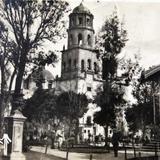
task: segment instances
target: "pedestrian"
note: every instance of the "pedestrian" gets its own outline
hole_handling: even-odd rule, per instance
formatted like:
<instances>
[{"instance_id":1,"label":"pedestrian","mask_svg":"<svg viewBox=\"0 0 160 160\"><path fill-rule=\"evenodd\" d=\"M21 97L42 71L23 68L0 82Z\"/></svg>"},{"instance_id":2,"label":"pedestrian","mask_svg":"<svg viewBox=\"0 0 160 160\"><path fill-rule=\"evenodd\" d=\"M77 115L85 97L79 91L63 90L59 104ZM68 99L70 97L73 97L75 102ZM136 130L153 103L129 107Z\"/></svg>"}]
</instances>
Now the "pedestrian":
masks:
<instances>
[{"instance_id":1,"label":"pedestrian","mask_svg":"<svg viewBox=\"0 0 160 160\"><path fill-rule=\"evenodd\" d=\"M114 156L117 157L118 157L118 153L119 141L119 134L114 128L112 138L112 143L114 152Z\"/></svg>"}]
</instances>

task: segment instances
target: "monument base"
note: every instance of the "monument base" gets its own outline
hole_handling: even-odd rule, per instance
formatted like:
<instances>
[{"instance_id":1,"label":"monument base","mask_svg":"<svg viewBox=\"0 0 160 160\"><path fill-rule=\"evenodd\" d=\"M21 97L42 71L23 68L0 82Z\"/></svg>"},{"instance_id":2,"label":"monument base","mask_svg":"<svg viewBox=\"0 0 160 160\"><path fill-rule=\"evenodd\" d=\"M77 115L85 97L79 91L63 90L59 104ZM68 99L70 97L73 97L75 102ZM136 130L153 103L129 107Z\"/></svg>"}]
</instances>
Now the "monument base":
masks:
<instances>
[{"instance_id":1,"label":"monument base","mask_svg":"<svg viewBox=\"0 0 160 160\"><path fill-rule=\"evenodd\" d=\"M26 160L26 158L24 154L23 153L13 152L12 152L10 156L10 160Z\"/></svg>"}]
</instances>

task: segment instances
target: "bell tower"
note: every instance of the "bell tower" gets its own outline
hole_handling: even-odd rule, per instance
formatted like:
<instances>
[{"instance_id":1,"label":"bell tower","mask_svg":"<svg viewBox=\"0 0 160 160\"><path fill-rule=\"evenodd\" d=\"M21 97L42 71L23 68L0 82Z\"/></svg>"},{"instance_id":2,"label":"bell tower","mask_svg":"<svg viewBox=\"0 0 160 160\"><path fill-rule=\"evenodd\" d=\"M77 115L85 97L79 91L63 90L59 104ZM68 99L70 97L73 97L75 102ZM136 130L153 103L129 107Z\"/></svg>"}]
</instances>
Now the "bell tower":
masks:
<instances>
[{"instance_id":1,"label":"bell tower","mask_svg":"<svg viewBox=\"0 0 160 160\"><path fill-rule=\"evenodd\" d=\"M80 5L73 9L72 13L69 16L69 27L67 31L68 33L68 39L67 50L63 49L62 54L62 63L61 76L61 80L65 83L70 82L72 86L71 89L77 92L81 92L86 92L86 90L87 86L90 86L89 88L92 88L92 81L98 81L101 79L100 72L99 61L97 57L97 53L95 51L95 39L93 25L93 21L94 17L90 11L81 3ZM82 91L82 87L80 84L83 79L84 87L83 91Z\"/></svg>"},{"instance_id":2,"label":"bell tower","mask_svg":"<svg viewBox=\"0 0 160 160\"><path fill-rule=\"evenodd\" d=\"M94 47L94 37L93 20L93 16L88 9L84 7L82 3L77 7L76 7L70 15L69 17L69 21L68 38L68 49L71 49L76 47L80 47L86 49L93 49Z\"/></svg>"},{"instance_id":3,"label":"bell tower","mask_svg":"<svg viewBox=\"0 0 160 160\"><path fill-rule=\"evenodd\" d=\"M69 26L67 31L68 33L68 40L67 49L64 48L62 52L62 57L61 78L57 81L56 86L57 92L62 92L73 91L76 93L81 93L85 94L89 99L93 99L97 92L97 88L102 87L103 82L101 77L101 68L98 66L101 66L101 61L98 59L96 50L95 49L95 39L93 25L93 19L94 17L90 11L81 3L80 5L75 8L69 16ZM88 110L83 117L79 119L79 125L80 123L79 129L80 133L79 134L82 140L88 139L90 134L94 135L94 136L99 134L101 130L99 130L99 126L94 124L95 125L87 125L88 121L93 124L93 113L95 112L95 105L91 103L88 106Z\"/></svg>"}]
</instances>

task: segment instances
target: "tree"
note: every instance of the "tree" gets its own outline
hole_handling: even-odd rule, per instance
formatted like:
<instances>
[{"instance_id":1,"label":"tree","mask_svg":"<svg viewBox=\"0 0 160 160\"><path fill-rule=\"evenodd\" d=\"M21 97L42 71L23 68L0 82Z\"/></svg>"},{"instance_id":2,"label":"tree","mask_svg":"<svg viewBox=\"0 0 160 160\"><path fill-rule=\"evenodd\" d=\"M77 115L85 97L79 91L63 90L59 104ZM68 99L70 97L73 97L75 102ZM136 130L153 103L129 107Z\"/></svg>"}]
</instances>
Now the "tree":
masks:
<instances>
[{"instance_id":1,"label":"tree","mask_svg":"<svg viewBox=\"0 0 160 160\"><path fill-rule=\"evenodd\" d=\"M79 127L79 118L82 117L87 110L88 102L88 100L85 94L77 94L71 91L67 92L64 92L58 96L57 101L57 107L59 115L65 117L66 121L68 121L69 129L69 133L68 137L70 137L71 131L72 130L74 131L76 143L78 141Z\"/></svg>"},{"instance_id":2,"label":"tree","mask_svg":"<svg viewBox=\"0 0 160 160\"><path fill-rule=\"evenodd\" d=\"M122 105L122 106L126 104L126 102L124 98L123 99L124 93L124 91L117 85L112 85L110 89L110 93L107 95L108 101L103 97L106 97L106 92L104 90L97 93L97 97L96 97L95 101L98 107L99 105L101 109L101 110L95 113L94 116L94 121L102 126L104 126L105 132L105 139L106 145L107 147L108 139L108 127L115 128L116 126L116 112L118 111L118 107Z\"/></svg>"},{"instance_id":3,"label":"tree","mask_svg":"<svg viewBox=\"0 0 160 160\"><path fill-rule=\"evenodd\" d=\"M56 137L56 133L61 124L59 124L63 121L58 116L56 100L57 99L57 95L55 95L55 91L51 89L52 90L44 90L40 88L38 88L30 99L26 100L26 102L24 107L22 111L23 111L24 116L28 117L27 118L26 125L26 132L29 136L30 135L32 131L32 135L33 135L35 131L35 136L41 135L41 136L47 133L47 134L51 139L53 141L52 146L54 149L54 142ZM40 130L41 130L41 132L37 131ZM54 132L54 136L53 134Z\"/></svg>"},{"instance_id":4,"label":"tree","mask_svg":"<svg viewBox=\"0 0 160 160\"><path fill-rule=\"evenodd\" d=\"M143 131L145 131L146 126L152 126L153 122L154 124L153 107L153 98L154 92L158 86L158 83L154 82L148 81L143 82L143 83L139 80L140 81L135 81L133 85L133 93L132 93L137 102L131 106L131 107L127 109L126 115L127 117L127 121L129 122L130 128L133 132L135 132L139 129L141 129ZM158 121L158 117L156 117L157 119Z\"/></svg>"},{"instance_id":5,"label":"tree","mask_svg":"<svg viewBox=\"0 0 160 160\"><path fill-rule=\"evenodd\" d=\"M26 100L26 103L23 110L24 115L28 118L26 119L31 122L34 121L40 124L45 124L50 119L55 119L53 118L57 115L56 110L56 97L57 97L54 92L54 90L49 90L37 89L31 98Z\"/></svg>"},{"instance_id":6,"label":"tree","mask_svg":"<svg viewBox=\"0 0 160 160\"><path fill-rule=\"evenodd\" d=\"M125 98L124 100L125 89L124 91L125 86L128 86L130 82L138 64L138 62L133 62L130 60L118 59L118 55L122 52L121 51L125 46L128 39L127 38L127 32L124 28L124 24L120 22L116 11L114 11L112 15L106 20L97 39L97 48L100 52L100 57L102 60L102 75L104 80L105 80L103 88L103 90L98 93L96 100L96 102L101 109L99 112L95 113L94 117L94 121L99 124L103 126L104 126L106 133L106 144L107 146L108 132L108 126L115 127L115 121L116 117L117 107L121 107L125 105L126 103ZM118 72L118 71L121 70L122 74L120 76Z\"/></svg>"},{"instance_id":7,"label":"tree","mask_svg":"<svg viewBox=\"0 0 160 160\"><path fill-rule=\"evenodd\" d=\"M9 32L9 36L14 42L16 46L16 51L13 55L14 59L13 64L14 69L10 79L12 82L15 78L15 85L13 101L13 111L18 107L14 104L20 96L21 92L22 83L23 77L25 73L27 65L32 64L38 65L39 64L43 65L46 63L51 64L55 59L55 55L53 51L48 54L44 54L42 47L45 41L50 41L48 42L56 43L58 39L63 37L63 31L65 23L62 18L67 11L68 2L62 1L56 1L52 0L48 1L42 0L44 1L16 0L2 0L0 8L0 14L2 18L2 22L7 28Z\"/></svg>"},{"instance_id":8,"label":"tree","mask_svg":"<svg viewBox=\"0 0 160 160\"><path fill-rule=\"evenodd\" d=\"M11 40L9 38L9 34L7 29L1 21L0 22L0 75L1 79L0 80L1 84L0 89L0 128L3 128L4 118L4 113L6 106L8 103L10 96L9 96L11 91L11 87L13 82L12 79L12 75L11 77L10 84L8 87L7 81L8 81L11 74L10 72L9 65L11 63L13 63L14 59L14 57L13 56L16 52L16 47L15 43ZM1 130L0 134L2 134L3 130ZM13 58L11 58L12 56Z\"/></svg>"}]
</instances>

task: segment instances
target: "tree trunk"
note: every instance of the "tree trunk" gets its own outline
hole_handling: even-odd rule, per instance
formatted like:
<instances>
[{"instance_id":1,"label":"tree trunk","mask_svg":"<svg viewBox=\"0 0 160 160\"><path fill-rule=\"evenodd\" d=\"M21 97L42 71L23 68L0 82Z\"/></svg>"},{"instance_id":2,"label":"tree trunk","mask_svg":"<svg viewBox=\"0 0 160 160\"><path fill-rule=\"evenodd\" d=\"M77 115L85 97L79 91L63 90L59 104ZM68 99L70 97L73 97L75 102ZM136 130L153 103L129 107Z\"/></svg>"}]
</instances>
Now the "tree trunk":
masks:
<instances>
[{"instance_id":1,"label":"tree trunk","mask_svg":"<svg viewBox=\"0 0 160 160\"><path fill-rule=\"evenodd\" d=\"M79 142L79 119L76 120L75 133L75 143L78 144Z\"/></svg>"},{"instance_id":2,"label":"tree trunk","mask_svg":"<svg viewBox=\"0 0 160 160\"><path fill-rule=\"evenodd\" d=\"M21 90L23 78L25 70L26 60L28 52L25 46L24 49L22 51L19 64L18 67L18 71L16 79L15 88L13 99L12 110L12 112L20 107L22 107L18 105L20 104L17 105L18 100L19 102L19 98L22 98Z\"/></svg>"},{"instance_id":3,"label":"tree trunk","mask_svg":"<svg viewBox=\"0 0 160 160\"><path fill-rule=\"evenodd\" d=\"M70 118L70 123L69 128L68 135L67 139L68 137L66 145L66 160L68 160L69 153L70 145L68 139L70 138L71 134L71 130L72 126L71 128L72 122L73 121L72 118Z\"/></svg>"},{"instance_id":4,"label":"tree trunk","mask_svg":"<svg viewBox=\"0 0 160 160\"><path fill-rule=\"evenodd\" d=\"M105 147L108 148L109 147L108 136L108 130L109 126L107 124L105 128L104 127L105 131Z\"/></svg>"},{"instance_id":5,"label":"tree trunk","mask_svg":"<svg viewBox=\"0 0 160 160\"><path fill-rule=\"evenodd\" d=\"M3 115L4 101L3 96L1 94L0 101L0 129L1 127L0 133L0 137L2 137L3 133L3 129L4 115Z\"/></svg>"},{"instance_id":6,"label":"tree trunk","mask_svg":"<svg viewBox=\"0 0 160 160\"><path fill-rule=\"evenodd\" d=\"M4 55L2 55L1 58L1 63L0 61L1 67L0 65L1 73L1 86L0 101L0 129L1 127L0 135L2 138L3 130L4 115L5 102L5 98L6 90L5 92L6 88L6 83L5 68L4 64L5 58L4 60Z\"/></svg>"},{"instance_id":7,"label":"tree trunk","mask_svg":"<svg viewBox=\"0 0 160 160\"><path fill-rule=\"evenodd\" d=\"M22 58L23 59L21 63L19 64L19 68L16 80L15 90L15 94L17 95L21 93L21 87L24 73L25 69L25 60L26 59Z\"/></svg>"},{"instance_id":8,"label":"tree trunk","mask_svg":"<svg viewBox=\"0 0 160 160\"><path fill-rule=\"evenodd\" d=\"M55 149L55 136L51 138L51 149Z\"/></svg>"},{"instance_id":9,"label":"tree trunk","mask_svg":"<svg viewBox=\"0 0 160 160\"><path fill-rule=\"evenodd\" d=\"M54 133L51 134L51 149L55 149L55 143L57 130L55 130Z\"/></svg>"}]
</instances>

